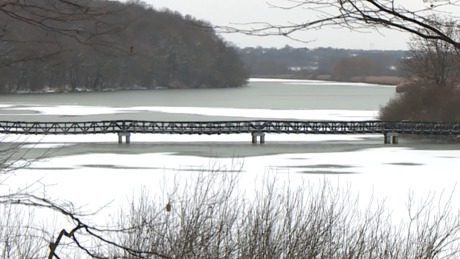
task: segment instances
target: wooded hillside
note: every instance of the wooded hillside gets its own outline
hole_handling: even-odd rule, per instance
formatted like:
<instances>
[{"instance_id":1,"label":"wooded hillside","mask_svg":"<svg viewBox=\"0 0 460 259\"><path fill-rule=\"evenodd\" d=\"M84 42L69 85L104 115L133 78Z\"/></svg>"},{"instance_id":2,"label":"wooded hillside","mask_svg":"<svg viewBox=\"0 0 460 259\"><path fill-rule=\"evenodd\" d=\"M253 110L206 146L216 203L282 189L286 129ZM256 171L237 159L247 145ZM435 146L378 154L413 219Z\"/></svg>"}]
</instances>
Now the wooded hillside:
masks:
<instances>
[{"instance_id":1,"label":"wooded hillside","mask_svg":"<svg viewBox=\"0 0 460 259\"><path fill-rule=\"evenodd\" d=\"M69 6L54 6L57 1L46 0L42 1L24 1L27 5L21 6L7 3L0 8L0 92L7 93L23 91L97 91L117 89L168 87L166 88L233 87L245 84L248 75L235 48L218 36L208 23L169 11L157 11L139 1L127 3L104 1L85 1L85 6L92 7L76 17L74 11L67 10Z\"/></svg>"}]
</instances>

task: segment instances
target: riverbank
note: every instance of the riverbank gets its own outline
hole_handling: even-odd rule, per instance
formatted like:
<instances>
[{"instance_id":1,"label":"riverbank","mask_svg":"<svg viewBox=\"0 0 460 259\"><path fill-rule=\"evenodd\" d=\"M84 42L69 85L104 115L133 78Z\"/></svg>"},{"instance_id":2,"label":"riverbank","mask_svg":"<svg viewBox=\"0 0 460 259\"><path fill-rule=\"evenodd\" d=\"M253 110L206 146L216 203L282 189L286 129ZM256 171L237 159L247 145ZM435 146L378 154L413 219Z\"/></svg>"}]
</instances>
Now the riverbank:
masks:
<instances>
[{"instance_id":1,"label":"riverbank","mask_svg":"<svg viewBox=\"0 0 460 259\"><path fill-rule=\"evenodd\" d=\"M377 84L384 85L397 85L405 81L406 79L402 77L396 76L356 76L346 80L342 80L342 82L347 82L354 83L352 82L361 83ZM256 78L293 79L304 80L310 80L331 81L338 81L333 79L331 75L318 75L302 76L290 74L284 74L282 75L271 75L257 76Z\"/></svg>"}]
</instances>

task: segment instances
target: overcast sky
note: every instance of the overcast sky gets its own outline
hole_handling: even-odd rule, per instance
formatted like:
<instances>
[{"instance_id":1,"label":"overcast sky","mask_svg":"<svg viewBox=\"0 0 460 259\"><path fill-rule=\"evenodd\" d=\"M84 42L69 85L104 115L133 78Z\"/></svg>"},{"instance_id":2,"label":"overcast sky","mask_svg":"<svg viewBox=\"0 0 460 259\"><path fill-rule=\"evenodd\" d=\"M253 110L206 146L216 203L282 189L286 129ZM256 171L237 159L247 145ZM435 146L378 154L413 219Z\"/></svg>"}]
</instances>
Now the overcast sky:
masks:
<instances>
[{"instance_id":1,"label":"overcast sky","mask_svg":"<svg viewBox=\"0 0 460 259\"><path fill-rule=\"evenodd\" d=\"M190 15L198 19L208 21L214 25L229 26L240 26L237 24L255 22L269 22L275 24L284 24L301 21L308 14L308 10L298 8L294 10L283 10L278 8L274 8L267 3L268 0L145 0L143 1L157 9L165 8L176 11L184 15ZM407 49L407 43L410 38L410 34L387 30L383 30L379 32L354 32L344 29L336 29L329 28L313 31L303 32L295 37L309 43L295 41L281 36L266 37L248 36L240 34L221 34L222 37L240 47L244 47L249 46L254 47L258 46L269 47L282 47L286 45L290 45L296 47L306 47L310 48L321 47L347 48L358 49ZM406 1L423 3L423 0L404 0ZM278 0L273 2L281 3L283 1Z\"/></svg>"}]
</instances>

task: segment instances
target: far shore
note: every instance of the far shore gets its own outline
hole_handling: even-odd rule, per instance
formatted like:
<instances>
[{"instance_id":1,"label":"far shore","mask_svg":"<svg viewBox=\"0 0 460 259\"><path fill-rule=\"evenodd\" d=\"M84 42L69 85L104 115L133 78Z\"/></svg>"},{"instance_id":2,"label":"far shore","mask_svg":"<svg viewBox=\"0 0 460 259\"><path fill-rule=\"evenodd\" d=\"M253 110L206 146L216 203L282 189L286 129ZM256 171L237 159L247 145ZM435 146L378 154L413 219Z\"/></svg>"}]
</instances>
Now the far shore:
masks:
<instances>
[{"instance_id":1,"label":"far shore","mask_svg":"<svg viewBox=\"0 0 460 259\"><path fill-rule=\"evenodd\" d=\"M371 84L392 85L396 85L400 84L406 80L405 78L396 76L361 76L353 77L348 80L341 80L333 79L331 75L326 75L306 76L302 76L287 74L282 75L264 75L252 76L255 78L266 78L289 79L299 79L312 80L331 81L352 82L367 83Z\"/></svg>"},{"instance_id":2,"label":"far shore","mask_svg":"<svg viewBox=\"0 0 460 259\"><path fill-rule=\"evenodd\" d=\"M348 80L341 80L334 78L330 75L302 76L290 74L283 74L279 75L261 75L251 76L248 81L252 78L280 79L283 80L313 80L335 82L348 82L365 83L372 84L401 86L406 80L405 78L396 76L373 76L353 77ZM46 89L35 91L19 91L8 93L3 93L3 95L10 94L14 95L17 94L43 94L66 93L93 92L112 92L130 90L165 90L170 88L164 87L157 87L151 88L136 86L131 88L107 88L97 91L85 88L76 88L72 90L68 89ZM202 88L182 88L185 89L204 89ZM215 89L217 88L207 87L209 89ZM238 87L245 86L243 85Z\"/></svg>"}]
</instances>

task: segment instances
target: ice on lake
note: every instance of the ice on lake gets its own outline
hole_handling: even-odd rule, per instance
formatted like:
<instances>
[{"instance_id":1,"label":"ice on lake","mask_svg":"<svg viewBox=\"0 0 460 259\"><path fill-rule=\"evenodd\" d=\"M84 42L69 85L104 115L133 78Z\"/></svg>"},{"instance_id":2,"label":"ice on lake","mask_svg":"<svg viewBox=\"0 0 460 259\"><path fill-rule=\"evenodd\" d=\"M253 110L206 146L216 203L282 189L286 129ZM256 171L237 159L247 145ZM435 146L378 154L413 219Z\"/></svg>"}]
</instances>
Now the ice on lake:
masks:
<instances>
[{"instance_id":1,"label":"ice on lake","mask_svg":"<svg viewBox=\"0 0 460 259\"><path fill-rule=\"evenodd\" d=\"M400 212L404 209L406 199L411 192L421 199L433 193L451 193L460 179L459 167L460 149L458 144L425 144L414 141L401 140L399 145L383 145L383 135L288 135L266 134L266 145L251 145L250 134L210 136L166 135L152 135L132 134L131 145L118 145L116 134L105 135L67 136L5 136L4 142L26 143L24 147L48 152L47 158L33 163L30 167L18 170L1 188L18 188L37 181L45 186L47 195L95 209L110 203L107 213L123 204L145 187L160 196L168 198L164 191L178 178L192 176L197 173L216 170L239 175L241 187L251 187L261 182L256 180L265 175L276 177L282 184L315 183L328 180L338 186L348 186L364 200L372 196L377 199L384 200L393 211ZM204 107L181 104L195 101L201 90L186 92L194 97L187 97L179 104L168 106L162 103L163 95L170 96L169 92L155 92L159 97L151 104L145 101L136 105L103 105L26 103L6 104L0 107L0 116L13 116L17 121L26 118L53 120L96 120L107 116L129 118L124 116L141 113L148 117L169 118L176 114L191 119L199 118L207 120L254 119L339 120L375 120L378 114L376 100L388 100L387 96L380 96L393 87L364 85L366 95L359 95L362 90L356 90L356 84L320 83L314 81L252 80L259 92L251 92L247 89L232 90L243 94L233 98L253 98L261 92L262 103L250 108L252 99L234 107L222 107L228 98L213 101L215 106ZM276 108L268 107L265 103L275 106L278 99L279 88L292 87L296 90L314 86L314 91L300 91L299 96L281 91L287 99ZM347 100L339 105L347 108L323 108L332 105L326 102L340 98ZM340 90L342 95L332 96L320 89L330 86ZM293 101L305 99L305 103L294 104L299 109L294 109ZM459 192L454 192L454 201L460 200ZM210 95L215 96L214 90L208 90ZM265 86L267 82L274 85Z\"/></svg>"}]
</instances>

